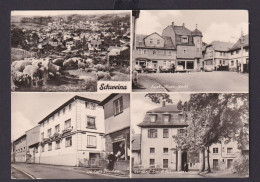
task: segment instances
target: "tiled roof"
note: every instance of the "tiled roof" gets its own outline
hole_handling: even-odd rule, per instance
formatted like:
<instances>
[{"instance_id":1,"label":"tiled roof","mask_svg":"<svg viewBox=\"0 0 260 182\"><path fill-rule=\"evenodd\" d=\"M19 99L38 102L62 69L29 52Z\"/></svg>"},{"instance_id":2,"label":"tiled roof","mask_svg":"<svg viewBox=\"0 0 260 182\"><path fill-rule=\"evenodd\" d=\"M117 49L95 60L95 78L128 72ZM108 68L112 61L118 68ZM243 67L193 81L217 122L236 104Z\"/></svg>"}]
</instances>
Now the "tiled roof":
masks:
<instances>
[{"instance_id":1,"label":"tiled roof","mask_svg":"<svg viewBox=\"0 0 260 182\"><path fill-rule=\"evenodd\" d=\"M136 150L134 151L138 150L141 150L141 135L139 134L133 134L132 137L132 150Z\"/></svg>"},{"instance_id":2,"label":"tiled roof","mask_svg":"<svg viewBox=\"0 0 260 182\"><path fill-rule=\"evenodd\" d=\"M176 105L165 105L167 106L157 108L152 110L147 111L142 123L138 124L138 126L143 127L179 127L188 126L188 124L181 118L183 118L183 114L181 110L178 110ZM164 117L163 119L164 114L170 114L170 118L169 122L164 122ZM156 120L155 122L151 122L151 118L150 115L152 114L156 114Z\"/></svg>"},{"instance_id":3,"label":"tiled roof","mask_svg":"<svg viewBox=\"0 0 260 182\"><path fill-rule=\"evenodd\" d=\"M241 42L241 38L242 38L241 36L238 41L234 44L230 50L233 50L240 49L242 44ZM243 46L248 46L249 44L249 38L248 34L244 36L243 39L244 39L243 44Z\"/></svg>"},{"instance_id":4,"label":"tiled roof","mask_svg":"<svg viewBox=\"0 0 260 182\"><path fill-rule=\"evenodd\" d=\"M191 34L194 36L202 36L202 32L200 31L196 28L194 31L193 30Z\"/></svg>"},{"instance_id":5,"label":"tiled roof","mask_svg":"<svg viewBox=\"0 0 260 182\"><path fill-rule=\"evenodd\" d=\"M183 26L174 26L173 28L176 34L179 35L191 35L192 32L190 30Z\"/></svg>"},{"instance_id":6,"label":"tiled roof","mask_svg":"<svg viewBox=\"0 0 260 182\"><path fill-rule=\"evenodd\" d=\"M145 36L146 38L147 36L148 35L138 34L136 36L136 47L140 47L147 48L149 47L145 46L144 40ZM166 49L175 49L175 47L170 37L164 36L160 36L164 39L164 43L165 43L163 48Z\"/></svg>"},{"instance_id":7,"label":"tiled roof","mask_svg":"<svg viewBox=\"0 0 260 182\"><path fill-rule=\"evenodd\" d=\"M214 46L214 50L219 51L227 51L231 48L233 44L229 42L218 41L214 41L209 44L210 45Z\"/></svg>"}]
</instances>

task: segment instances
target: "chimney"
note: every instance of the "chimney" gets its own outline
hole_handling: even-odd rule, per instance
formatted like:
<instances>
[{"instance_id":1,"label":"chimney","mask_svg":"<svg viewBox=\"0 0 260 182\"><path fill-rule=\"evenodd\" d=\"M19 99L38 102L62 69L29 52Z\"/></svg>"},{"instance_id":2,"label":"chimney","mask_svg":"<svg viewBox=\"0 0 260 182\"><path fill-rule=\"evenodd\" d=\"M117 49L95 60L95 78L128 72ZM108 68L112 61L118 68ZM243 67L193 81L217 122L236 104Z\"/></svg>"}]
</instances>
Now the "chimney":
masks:
<instances>
[{"instance_id":1,"label":"chimney","mask_svg":"<svg viewBox=\"0 0 260 182\"><path fill-rule=\"evenodd\" d=\"M174 22L172 22L172 26L174 27Z\"/></svg>"},{"instance_id":2,"label":"chimney","mask_svg":"<svg viewBox=\"0 0 260 182\"><path fill-rule=\"evenodd\" d=\"M183 27L185 27L185 23L183 23Z\"/></svg>"},{"instance_id":3,"label":"chimney","mask_svg":"<svg viewBox=\"0 0 260 182\"><path fill-rule=\"evenodd\" d=\"M165 107L166 103L165 105L165 101L162 101L162 107Z\"/></svg>"}]
</instances>

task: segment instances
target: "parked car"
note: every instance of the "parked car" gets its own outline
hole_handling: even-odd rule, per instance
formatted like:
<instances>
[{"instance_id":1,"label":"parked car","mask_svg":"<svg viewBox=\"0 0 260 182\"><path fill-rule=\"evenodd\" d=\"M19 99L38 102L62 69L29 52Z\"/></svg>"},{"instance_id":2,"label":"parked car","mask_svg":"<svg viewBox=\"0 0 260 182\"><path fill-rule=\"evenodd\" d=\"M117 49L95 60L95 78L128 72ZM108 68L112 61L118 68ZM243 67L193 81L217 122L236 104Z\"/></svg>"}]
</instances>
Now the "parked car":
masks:
<instances>
[{"instance_id":1,"label":"parked car","mask_svg":"<svg viewBox=\"0 0 260 182\"><path fill-rule=\"evenodd\" d=\"M153 165L149 167L149 174L156 174L162 171L162 169L157 165L158 166Z\"/></svg>"},{"instance_id":2,"label":"parked car","mask_svg":"<svg viewBox=\"0 0 260 182\"><path fill-rule=\"evenodd\" d=\"M146 169L145 171L144 166L140 165L135 165L137 166L133 166L132 171L132 173L137 174L141 174L146 172Z\"/></svg>"},{"instance_id":3,"label":"parked car","mask_svg":"<svg viewBox=\"0 0 260 182\"><path fill-rule=\"evenodd\" d=\"M214 70L213 66L205 66L204 69L205 72L212 72Z\"/></svg>"},{"instance_id":4,"label":"parked car","mask_svg":"<svg viewBox=\"0 0 260 182\"><path fill-rule=\"evenodd\" d=\"M142 67L139 65L135 65L135 70L139 73L143 72L142 71Z\"/></svg>"},{"instance_id":5,"label":"parked car","mask_svg":"<svg viewBox=\"0 0 260 182\"><path fill-rule=\"evenodd\" d=\"M151 64L149 65L144 68L144 72L152 73L156 73L157 71L157 69Z\"/></svg>"},{"instance_id":6,"label":"parked car","mask_svg":"<svg viewBox=\"0 0 260 182\"><path fill-rule=\"evenodd\" d=\"M163 66L160 68L160 72L164 73L165 72L166 73L171 72L171 67L169 66Z\"/></svg>"},{"instance_id":7,"label":"parked car","mask_svg":"<svg viewBox=\"0 0 260 182\"><path fill-rule=\"evenodd\" d=\"M186 72L183 67L182 65L177 65L175 71L176 72Z\"/></svg>"}]
</instances>

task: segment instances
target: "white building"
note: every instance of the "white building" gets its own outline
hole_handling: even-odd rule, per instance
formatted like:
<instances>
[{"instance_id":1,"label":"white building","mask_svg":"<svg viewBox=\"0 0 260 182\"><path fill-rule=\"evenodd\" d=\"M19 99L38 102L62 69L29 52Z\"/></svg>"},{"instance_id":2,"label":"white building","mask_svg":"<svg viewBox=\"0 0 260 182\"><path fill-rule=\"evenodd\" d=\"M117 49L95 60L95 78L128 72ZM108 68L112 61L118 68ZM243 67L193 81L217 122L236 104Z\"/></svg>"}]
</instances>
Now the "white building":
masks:
<instances>
[{"instance_id":1,"label":"white building","mask_svg":"<svg viewBox=\"0 0 260 182\"><path fill-rule=\"evenodd\" d=\"M105 149L104 126L104 113L103 108L99 105L99 101L89 99L83 97L75 96L55 110L39 122L40 126L40 143L38 147L36 147L35 161L36 163L57 165L82 166L96 166L100 165L100 161L104 158Z\"/></svg>"}]
</instances>

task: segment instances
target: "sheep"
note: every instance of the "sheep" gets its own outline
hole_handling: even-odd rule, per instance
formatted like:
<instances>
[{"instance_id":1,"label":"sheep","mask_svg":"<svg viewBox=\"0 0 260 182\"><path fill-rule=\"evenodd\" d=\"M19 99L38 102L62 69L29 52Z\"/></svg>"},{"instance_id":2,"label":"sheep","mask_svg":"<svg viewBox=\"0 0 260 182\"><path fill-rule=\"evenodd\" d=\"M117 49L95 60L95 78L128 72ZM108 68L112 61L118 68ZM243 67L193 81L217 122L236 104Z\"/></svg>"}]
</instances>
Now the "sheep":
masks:
<instances>
[{"instance_id":1,"label":"sheep","mask_svg":"<svg viewBox=\"0 0 260 182\"><path fill-rule=\"evenodd\" d=\"M48 68L48 72L51 73L55 74L60 71L60 66L58 66L52 63L50 63Z\"/></svg>"},{"instance_id":2,"label":"sheep","mask_svg":"<svg viewBox=\"0 0 260 182\"><path fill-rule=\"evenodd\" d=\"M27 76L31 79L29 80L32 81L31 83L33 86L33 81L37 79L39 74L39 64L38 66L32 65L27 65L23 71L24 76L25 75L29 75ZM36 86L38 86L37 83L36 81Z\"/></svg>"},{"instance_id":3,"label":"sheep","mask_svg":"<svg viewBox=\"0 0 260 182\"><path fill-rule=\"evenodd\" d=\"M104 71L106 69L106 65L98 64L93 67L95 68L99 71Z\"/></svg>"},{"instance_id":4,"label":"sheep","mask_svg":"<svg viewBox=\"0 0 260 182\"><path fill-rule=\"evenodd\" d=\"M71 59L69 59L63 62L63 67L66 68L67 68L74 65L74 61Z\"/></svg>"},{"instance_id":5,"label":"sheep","mask_svg":"<svg viewBox=\"0 0 260 182\"><path fill-rule=\"evenodd\" d=\"M87 64L86 64L82 62L78 62L78 69L81 70L82 69L83 70L87 68L88 67Z\"/></svg>"},{"instance_id":6,"label":"sheep","mask_svg":"<svg viewBox=\"0 0 260 182\"><path fill-rule=\"evenodd\" d=\"M28 65L31 65L32 64L32 60L20 60L18 61L14 61L11 65L12 70L17 71L23 72L24 68Z\"/></svg>"},{"instance_id":7,"label":"sheep","mask_svg":"<svg viewBox=\"0 0 260 182\"><path fill-rule=\"evenodd\" d=\"M55 59L51 62L54 64L58 66L63 67L64 59L62 58L59 58Z\"/></svg>"},{"instance_id":8,"label":"sheep","mask_svg":"<svg viewBox=\"0 0 260 182\"><path fill-rule=\"evenodd\" d=\"M106 80L111 78L109 74L109 73L101 71L97 71L96 74L97 80L105 79Z\"/></svg>"}]
</instances>

